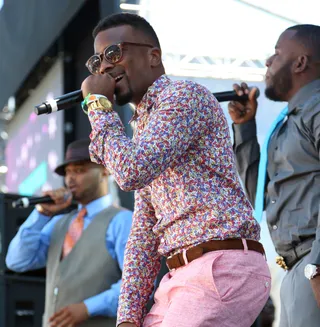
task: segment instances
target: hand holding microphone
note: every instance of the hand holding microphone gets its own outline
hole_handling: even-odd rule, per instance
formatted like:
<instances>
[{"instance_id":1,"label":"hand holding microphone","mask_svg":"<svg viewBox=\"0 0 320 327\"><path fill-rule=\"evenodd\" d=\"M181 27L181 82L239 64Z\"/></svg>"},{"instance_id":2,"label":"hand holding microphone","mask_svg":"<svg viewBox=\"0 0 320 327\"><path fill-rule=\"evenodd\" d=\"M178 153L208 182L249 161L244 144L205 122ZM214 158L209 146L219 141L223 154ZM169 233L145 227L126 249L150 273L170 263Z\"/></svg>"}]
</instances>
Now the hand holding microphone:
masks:
<instances>
[{"instance_id":1,"label":"hand holding microphone","mask_svg":"<svg viewBox=\"0 0 320 327\"><path fill-rule=\"evenodd\" d=\"M258 104L257 103L257 95L259 91L256 87L251 88L250 89L246 83L241 83L241 85L235 84L234 83L233 87L237 95L240 96L247 95L247 99L243 101L235 100L231 101L228 105L228 109L230 116L232 120L235 124L242 124L251 120L255 118L256 113Z\"/></svg>"},{"instance_id":2,"label":"hand holding microphone","mask_svg":"<svg viewBox=\"0 0 320 327\"><path fill-rule=\"evenodd\" d=\"M50 217L61 211L71 205L72 201L72 194L68 190L64 188L59 189L45 192L43 197L29 198L21 198L13 202L12 206L16 208L26 208L30 206L35 205L37 210L41 213L45 215Z\"/></svg>"},{"instance_id":3,"label":"hand holding microphone","mask_svg":"<svg viewBox=\"0 0 320 327\"><path fill-rule=\"evenodd\" d=\"M109 74L107 73L103 73L105 74L93 75L89 75L82 83L81 87L83 98L85 98L89 93L92 94L98 94L106 96L111 103L115 102L114 101L114 95L115 91L116 83L115 79Z\"/></svg>"},{"instance_id":4,"label":"hand holding microphone","mask_svg":"<svg viewBox=\"0 0 320 327\"><path fill-rule=\"evenodd\" d=\"M53 202L37 204L36 208L40 213L51 217L70 206L72 202L72 194L65 188L60 188L60 189L43 192L45 196L49 196Z\"/></svg>"}]
</instances>

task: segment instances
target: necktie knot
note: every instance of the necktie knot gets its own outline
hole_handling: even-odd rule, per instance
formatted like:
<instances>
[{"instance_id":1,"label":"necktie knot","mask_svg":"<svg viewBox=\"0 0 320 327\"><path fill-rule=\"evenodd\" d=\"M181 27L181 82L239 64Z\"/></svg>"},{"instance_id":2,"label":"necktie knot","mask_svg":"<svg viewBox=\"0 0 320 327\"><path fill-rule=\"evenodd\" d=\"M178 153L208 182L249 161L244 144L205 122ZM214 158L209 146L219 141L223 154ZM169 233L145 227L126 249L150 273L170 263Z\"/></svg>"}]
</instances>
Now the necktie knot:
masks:
<instances>
[{"instance_id":1,"label":"necktie knot","mask_svg":"<svg viewBox=\"0 0 320 327\"><path fill-rule=\"evenodd\" d=\"M84 218L87 214L87 210L84 206L83 209L82 207L78 213L77 218L80 217Z\"/></svg>"}]
</instances>

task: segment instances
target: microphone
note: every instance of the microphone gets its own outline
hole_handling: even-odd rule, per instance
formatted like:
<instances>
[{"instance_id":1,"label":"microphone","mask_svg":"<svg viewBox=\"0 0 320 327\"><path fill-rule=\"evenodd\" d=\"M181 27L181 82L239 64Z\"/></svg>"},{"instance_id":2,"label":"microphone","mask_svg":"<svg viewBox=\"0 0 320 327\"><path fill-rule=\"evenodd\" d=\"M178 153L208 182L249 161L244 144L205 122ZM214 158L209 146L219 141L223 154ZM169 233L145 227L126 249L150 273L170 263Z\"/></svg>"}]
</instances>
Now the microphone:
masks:
<instances>
[{"instance_id":1,"label":"microphone","mask_svg":"<svg viewBox=\"0 0 320 327\"><path fill-rule=\"evenodd\" d=\"M245 94L239 97L235 91L224 91L226 92L221 92L213 93L213 94L219 102L234 101L246 101L248 100L248 96L249 95ZM258 98L260 94L260 91L257 87L256 90L255 96L256 100ZM249 89L251 90L253 87Z\"/></svg>"},{"instance_id":2,"label":"microphone","mask_svg":"<svg viewBox=\"0 0 320 327\"><path fill-rule=\"evenodd\" d=\"M20 198L15 201L12 202L12 207L15 208L27 208L30 206L42 203L52 203L54 202L50 196L43 196L41 197L35 197L31 198L25 197Z\"/></svg>"},{"instance_id":3,"label":"microphone","mask_svg":"<svg viewBox=\"0 0 320 327\"><path fill-rule=\"evenodd\" d=\"M45 114L50 114L50 113L62 110L67 109L80 102L83 101L82 91L81 90L77 90L77 91L72 92L61 96L55 99L51 99L46 101L39 105L35 106L34 112L38 115Z\"/></svg>"},{"instance_id":4,"label":"microphone","mask_svg":"<svg viewBox=\"0 0 320 327\"><path fill-rule=\"evenodd\" d=\"M82 90L78 90L73 92L66 94L55 99L48 100L37 106L35 106L35 111L36 115L49 114L58 111L70 108L74 105L83 101ZM241 96L238 96L235 91L227 91L225 92L218 92L213 94L219 102L232 101L247 101L249 96L245 94ZM256 93L256 98L258 98L260 94L258 87Z\"/></svg>"}]
</instances>

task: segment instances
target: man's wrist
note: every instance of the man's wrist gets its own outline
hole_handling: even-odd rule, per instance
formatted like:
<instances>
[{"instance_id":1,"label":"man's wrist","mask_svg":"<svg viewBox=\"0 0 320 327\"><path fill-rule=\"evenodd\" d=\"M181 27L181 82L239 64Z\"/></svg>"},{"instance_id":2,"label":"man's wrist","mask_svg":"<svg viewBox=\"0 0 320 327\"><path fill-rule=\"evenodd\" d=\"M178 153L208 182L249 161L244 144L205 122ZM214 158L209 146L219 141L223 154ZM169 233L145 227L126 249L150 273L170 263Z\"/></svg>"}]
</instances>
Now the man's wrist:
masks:
<instances>
[{"instance_id":1,"label":"man's wrist","mask_svg":"<svg viewBox=\"0 0 320 327\"><path fill-rule=\"evenodd\" d=\"M316 277L320 275L320 266L318 265L311 264L307 264L305 267L304 272L305 277L310 280L311 280Z\"/></svg>"},{"instance_id":2,"label":"man's wrist","mask_svg":"<svg viewBox=\"0 0 320 327\"><path fill-rule=\"evenodd\" d=\"M83 303L82 301L82 304L84 308L87 319L90 318L90 314L87 306L84 301Z\"/></svg>"},{"instance_id":3,"label":"man's wrist","mask_svg":"<svg viewBox=\"0 0 320 327\"><path fill-rule=\"evenodd\" d=\"M98 94L92 94L87 101L87 111L99 109L104 111L109 112L113 110L112 108L112 104L106 96Z\"/></svg>"},{"instance_id":4,"label":"man's wrist","mask_svg":"<svg viewBox=\"0 0 320 327\"><path fill-rule=\"evenodd\" d=\"M51 211L44 209L42 205L41 204L37 204L35 207L38 212L43 215L48 217L52 217L53 215L53 213Z\"/></svg>"}]
</instances>

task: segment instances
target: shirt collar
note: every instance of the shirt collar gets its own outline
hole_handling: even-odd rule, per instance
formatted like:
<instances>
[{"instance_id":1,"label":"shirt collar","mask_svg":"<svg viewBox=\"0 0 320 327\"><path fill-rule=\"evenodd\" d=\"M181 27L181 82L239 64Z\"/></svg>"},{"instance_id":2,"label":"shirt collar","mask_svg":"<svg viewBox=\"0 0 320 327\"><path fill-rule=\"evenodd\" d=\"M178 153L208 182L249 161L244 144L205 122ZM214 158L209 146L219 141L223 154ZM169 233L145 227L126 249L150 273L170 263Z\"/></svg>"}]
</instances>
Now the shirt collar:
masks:
<instances>
[{"instance_id":1,"label":"shirt collar","mask_svg":"<svg viewBox=\"0 0 320 327\"><path fill-rule=\"evenodd\" d=\"M320 78L309 83L300 89L292 98L289 102L288 105L288 112L289 114L293 112L296 108L302 108L302 107L306 101L310 98L315 91L316 89L320 89Z\"/></svg>"},{"instance_id":2,"label":"shirt collar","mask_svg":"<svg viewBox=\"0 0 320 327\"><path fill-rule=\"evenodd\" d=\"M101 197L91 202L84 206L80 204L78 206L78 210L80 210L84 207L86 208L88 217L92 217L96 215L97 213L110 206L111 204L112 206L112 198L111 194L107 194L107 195Z\"/></svg>"},{"instance_id":3,"label":"shirt collar","mask_svg":"<svg viewBox=\"0 0 320 327\"><path fill-rule=\"evenodd\" d=\"M139 104L136 109L136 114L139 116L143 114L149 110L153 105L158 94L164 90L171 82L171 80L164 74L154 81L154 83L150 86Z\"/></svg>"}]
</instances>

